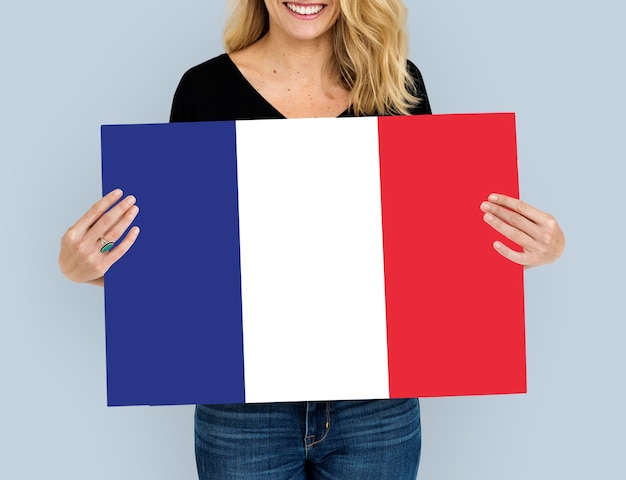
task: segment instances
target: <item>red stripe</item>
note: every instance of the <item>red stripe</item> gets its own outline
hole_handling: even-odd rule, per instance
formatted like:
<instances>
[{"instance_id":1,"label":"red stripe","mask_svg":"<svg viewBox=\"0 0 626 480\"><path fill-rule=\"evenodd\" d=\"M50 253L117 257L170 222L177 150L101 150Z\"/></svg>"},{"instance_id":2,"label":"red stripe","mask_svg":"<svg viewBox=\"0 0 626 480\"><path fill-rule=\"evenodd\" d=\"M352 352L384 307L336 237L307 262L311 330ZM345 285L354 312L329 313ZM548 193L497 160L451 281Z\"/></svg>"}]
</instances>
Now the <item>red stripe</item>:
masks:
<instances>
[{"instance_id":1,"label":"red stripe","mask_svg":"<svg viewBox=\"0 0 626 480\"><path fill-rule=\"evenodd\" d=\"M390 398L424 396L511 393L526 392L523 289L523 268L506 260L493 250L492 242L502 237L483 222L480 205L492 191L518 197L514 114L484 114L480 115L446 115L406 117L380 117L379 122L383 232L389 360Z\"/></svg>"}]
</instances>

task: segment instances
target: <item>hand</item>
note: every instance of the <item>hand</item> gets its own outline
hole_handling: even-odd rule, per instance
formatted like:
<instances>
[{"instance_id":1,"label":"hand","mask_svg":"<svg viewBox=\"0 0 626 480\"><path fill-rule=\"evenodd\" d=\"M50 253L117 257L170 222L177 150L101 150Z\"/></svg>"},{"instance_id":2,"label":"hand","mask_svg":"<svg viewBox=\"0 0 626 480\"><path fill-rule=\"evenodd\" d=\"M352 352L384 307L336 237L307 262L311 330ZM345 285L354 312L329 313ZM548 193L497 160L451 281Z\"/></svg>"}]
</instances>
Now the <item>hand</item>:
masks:
<instances>
[{"instance_id":1,"label":"hand","mask_svg":"<svg viewBox=\"0 0 626 480\"><path fill-rule=\"evenodd\" d=\"M139 210L135 203L136 199L131 194L119 202L123 191L116 189L105 196L97 202L71 227L67 231L62 238L58 263L62 273L71 280L82 283L104 284L103 275L111 266L125 254L135 241L139 233L139 227L132 227L123 240L108 252L101 253L102 242L103 238L108 242L117 242L136 216Z\"/></svg>"},{"instance_id":2,"label":"hand","mask_svg":"<svg viewBox=\"0 0 626 480\"><path fill-rule=\"evenodd\" d=\"M527 268L553 262L559 258L563 251L565 243L564 234L555 219L549 214L541 211L520 200L500 194L491 194L486 202L481 203L481 210L485 212L484 221L506 237L522 247L522 252L517 252L498 241L494 242L493 247L504 257Z\"/></svg>"}]
</instances>

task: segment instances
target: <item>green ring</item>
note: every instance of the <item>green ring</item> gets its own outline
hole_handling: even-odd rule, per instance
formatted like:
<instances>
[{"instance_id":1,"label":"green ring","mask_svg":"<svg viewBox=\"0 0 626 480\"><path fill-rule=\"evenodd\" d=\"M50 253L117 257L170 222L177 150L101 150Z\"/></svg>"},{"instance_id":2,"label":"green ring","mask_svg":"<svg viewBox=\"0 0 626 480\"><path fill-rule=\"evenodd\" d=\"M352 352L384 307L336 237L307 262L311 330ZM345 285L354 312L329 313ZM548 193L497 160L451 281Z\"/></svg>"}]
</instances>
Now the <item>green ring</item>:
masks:
<instances>
[{"instance_id":1,"label":"green ring","mask_svg":"<svg viewBox=\"0 0 626 480\"><path fill-rule=\"evenodd\" d=\"M105 253L109 251L113 248L114 244L115 243L111 241L106 243L101 247L100 251L101 253Z\"/></svg>"}]
</instances>

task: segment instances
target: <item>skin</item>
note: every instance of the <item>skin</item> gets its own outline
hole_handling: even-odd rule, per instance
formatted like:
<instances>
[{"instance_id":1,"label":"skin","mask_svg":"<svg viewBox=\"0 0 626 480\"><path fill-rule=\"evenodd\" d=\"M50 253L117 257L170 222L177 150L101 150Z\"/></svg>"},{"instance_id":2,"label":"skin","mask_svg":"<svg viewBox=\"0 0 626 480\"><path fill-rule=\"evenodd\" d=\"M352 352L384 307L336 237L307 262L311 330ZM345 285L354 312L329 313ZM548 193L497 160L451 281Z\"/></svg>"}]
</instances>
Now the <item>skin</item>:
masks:
<instances>
[{"instance_id":1,"label":"skin","mask_svg":"<svg viewBox=\"0 0 626 480\"><path fill-rule=\"evenodd\" d=\"M269 13L270 25L268 33L258 41L244 49L230 54L231 59L251 85L273 106L287 118L314 117L335 117L345 111L349 104L349 93L332 79L332 71L329 76L323 77L323 66L332 53L333 46L332 27L339 16L339 4L336 0L307 2L299 1L294 3L301 6L326 5L317 18L310 20L303 20L293 15L281 0L264 0Z\"/></svg>"},{"instance_id":2,"label":"skin","mask_svg":"<svg viewBox=\"0 0 626 480\"><path fill-rule=\"evenodd\" d=\"M521 200L499 194L490 194L486 202L482 203L480 207L484 214L483 218L486 223L522 248L522 252L517 252L498 241L493 242L494 249L504 257L527 268L555 262L561 255L565 245L565 237L559 225L553 216L536 208Z\"/></svg>"},{"instance_id":3,"label":"skin","mask_svg":"<svg viewBox=\"0 0 626 480\"><path fill-rule=\"evenodd\" d=\"M327 43L329 48L332 41L331 30L339 15L339 4L337 0L310 1L296 0L290 3L297 6L325 6L315 19L305 20L293 15L285 4L284 0L265 0L264 2L269 14L270 22L270 33L272 37L287 41L288 45L300 48L304 45L314 45L318 43ZM298 43L302 44L297 47Z\"/></svg>"},{"instance_id":4,"label":"skin","mask_svg":"<svg viewBox=\"0 0 626 480\"><path fill-rule=\"evenodd\" d=\"M119 201L123 194L120 189L116 189L102 198L91 207L74 225L69 228L62 238L59 259L59 266L63 274L71 280L80 283L89 283L100 286L104 285L104 273L120 258L125 254L135 241L139 233L139 227L135 226L130 229L124 238L120 240L123 233L131 224L139 212L139 208L135 204L136 200L134 196L130 195ZM117 241L114 249L104 254L100 252L101 241L104 237L108 241Z\"/></svg>"},{"instance_id":5,"label":"skin","mask_svg":"<svg viewBox=\"0 0 626 480\"><path fill-rule=\"evenodd\" d=\"M339 3L334 0L319 2L293 2L299 5L326 5L321 14L314 19L300 19L291 14L281 0L264 0L270 16L270 28L268 33L254 44L238 52L231 54L231 58L246 78L257 91L287 118L310 117L337 117L349 104L349 93L332 81L332 75L325 78L322 74L324 64L332 52L332 27L339 14ZM95 203L62 237L59 259L59 266L63 274L72 281L104 286L104 273L129 250L139 234L139 227L133 226L123 238L122 233L130 227L139 211L133 195L124 196L121 190L116 189ZM505 258L526 268L554 262L562 254L565 243L563 232L554 218L521 200L494 193L480 205L485 222L523 249L517 253L496 240L492 246ZM100 252L102 238L116 243L115 248L105 253Z\"/></svg>"}]
</instances>

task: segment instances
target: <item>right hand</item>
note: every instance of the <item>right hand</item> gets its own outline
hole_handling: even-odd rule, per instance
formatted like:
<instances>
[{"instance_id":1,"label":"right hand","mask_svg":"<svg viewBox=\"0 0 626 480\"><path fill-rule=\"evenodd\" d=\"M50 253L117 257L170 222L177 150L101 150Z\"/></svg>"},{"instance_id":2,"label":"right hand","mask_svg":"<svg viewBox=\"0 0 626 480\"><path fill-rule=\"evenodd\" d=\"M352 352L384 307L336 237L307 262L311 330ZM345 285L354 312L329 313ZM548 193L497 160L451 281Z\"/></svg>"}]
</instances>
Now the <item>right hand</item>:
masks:
<instances>
[{"instance_id":1,"label":"right hand","mask_svg":"<svg viewBox=\"0 0 626 480\"><path fill-rule=\"evenodd\" d=\"M119 188L109 193L93 205L62 237L58 263L62 273L70 280L80 283L90 283L103 286L104 282L103 276L106 271L130 249L139 234L139 228L135 226L131 228L123 239L110 251L101 254L102 240L109 242L118 242L123 233L130 225L136 216L139 210L135 204L136 200L134 196L129 195L121 201L122 192Z\"/></svg>"}]
</instances>

